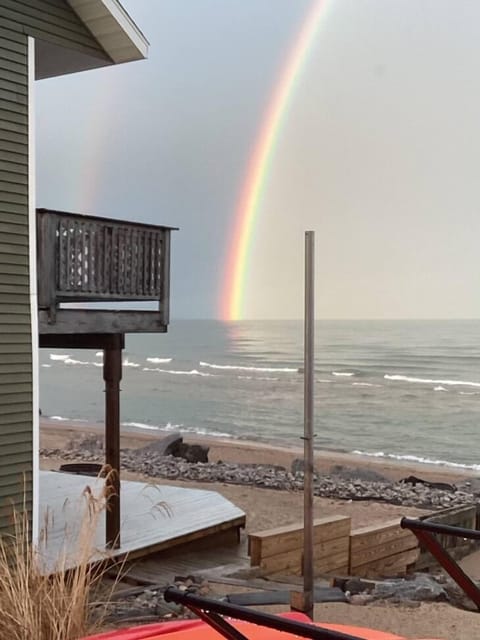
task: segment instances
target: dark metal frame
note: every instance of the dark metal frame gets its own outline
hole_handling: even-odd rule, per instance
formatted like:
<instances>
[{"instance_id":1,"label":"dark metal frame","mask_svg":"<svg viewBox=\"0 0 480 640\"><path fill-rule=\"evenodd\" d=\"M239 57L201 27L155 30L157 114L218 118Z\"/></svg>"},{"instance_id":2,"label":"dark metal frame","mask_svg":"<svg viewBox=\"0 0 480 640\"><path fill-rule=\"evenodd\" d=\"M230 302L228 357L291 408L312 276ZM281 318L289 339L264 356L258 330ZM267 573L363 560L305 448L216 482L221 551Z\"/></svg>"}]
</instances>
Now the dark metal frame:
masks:
<instances>
[{"instance_id":1,"label":"dark metal frame","mask_svg":"<svg viewBox=\"0 0 480 640\"><path fill-rule=\"evenodd\" d=\"M313 640L362 640L358 637L305 623L227 603L202 597L189 592L170 587L165 590L164 595L165 602L172 602L185 606L219 633L228 640L248 640L247 636L239 631L228 621L223 616L227 616L236 620L244 621Z\"/></svg>"},{"instance_id":2,"label":"dark metal frame","mask_svg":"<svg viewBox=\"0 0 480 640\"><path fill-rule=\"evenodd\" d=\"M433 556L443 568L480 610L480 588L464 572L458 564L442 546L438 540L434 537L434 534L444 534L474 540L480 540L480 531L477 531L449 525L444 525L423 520L411 519L403 517L399 525L405 529L412 531L419 541Z\"/></svg>"}]
</instances>

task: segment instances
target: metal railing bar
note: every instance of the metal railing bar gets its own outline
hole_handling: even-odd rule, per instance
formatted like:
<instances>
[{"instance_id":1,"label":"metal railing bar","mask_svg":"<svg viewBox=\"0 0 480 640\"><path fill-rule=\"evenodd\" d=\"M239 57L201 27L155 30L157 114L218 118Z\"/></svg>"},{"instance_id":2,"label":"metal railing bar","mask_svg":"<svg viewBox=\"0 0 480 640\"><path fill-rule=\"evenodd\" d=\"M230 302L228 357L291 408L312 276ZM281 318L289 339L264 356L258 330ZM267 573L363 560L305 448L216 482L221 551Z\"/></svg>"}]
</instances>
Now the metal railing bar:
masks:
<instances>
[{"instance_id":1,"label":"metal railing bar","mask_svg":"<svg viewBox=\"0 0 480 640\"><path fill-rule=\"evenodd\" d=\"M209 614L213 613L248 622L313 640L362 640L359 637L297 621L231 604L205 598L170 587L164 591L164 598L166 602L174 602L185 606L193 611L200 610Z\"/></svg>"},{"instance_id":2,"label":"metal railing bar","mask_svg":"<svg viewBox=\"0 0 480 640\"><path fill-rule=\"evenodd\" d=\"M248 638L227 621L218 614L214 612L207 612L192 606L190 610L198 617L203 620L213 628L220 634L228 640L248 640Z\"/></svg>"},{"instance_id":3,"label":"metal railing bar","mask_svg":"<svg viewBox=\"0 0 480 640\"><path fill-rule=\"evenodd\" d=\"M464 592L474 603L480 611L480 589L451 556L447 551L434 536L435 533L440 534L446 534L458 537L480 540L480 532L468 529L413 519L402 518L400 525L402 528L411 530L418 539L419 543L423 545Z\"/></svg>"},{"instance_id":4,"label":"metal railing bar","mask_svg":"<svg viewBox=\"0 0 480 640\"><path fill-rule=\"evenodd\" d=\"M445 534L474 540L480 540L480 531L436 523L426 520L422 520L412 519L404 517L400 523L401 528L409 529L414 532L417 531L427 531L431 533Z\"/></svg>"}]
</instances>

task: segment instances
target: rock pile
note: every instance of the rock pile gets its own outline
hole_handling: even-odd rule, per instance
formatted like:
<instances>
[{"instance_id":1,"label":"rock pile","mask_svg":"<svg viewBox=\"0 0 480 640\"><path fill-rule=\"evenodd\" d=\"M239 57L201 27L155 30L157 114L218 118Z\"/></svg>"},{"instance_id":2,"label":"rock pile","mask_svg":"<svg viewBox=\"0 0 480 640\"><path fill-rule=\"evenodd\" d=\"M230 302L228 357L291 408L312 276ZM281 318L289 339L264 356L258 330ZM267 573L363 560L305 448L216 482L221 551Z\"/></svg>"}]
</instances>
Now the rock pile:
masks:
<instances>
[{"instance_id":1,"label":"rock pile","mask_svg":"<svg viewBox=\"0 0 480 640\"><path fill-rule=\"evenodd\" d=\"M344 592L348 602L354 605L364 605L377 602L387 602L398 604L419 604L423 602L451 602L450 592L455 587L439 577L421 573L415 573L403 578L396 578L372 581L355 578L347 579L340 587Z\"/></svg>"},{"instance_id":2,"label":"rock pile","mask_svg":"<svg viewBox=\"0 0 480 640\"><path fill-rule=\"evenodd\" d=\"M337 579L336 583L344 592L348 602L354 605L378 604L383 603L401 604L405 606L420 606L421 602L447 602L454 606L471 611L478 611L475 605L457 584L443 572L435 575L423 573L414 573L402 578L392 578L381 580L368 580L357 578L343 579ZM478 580L476 585L480 587Z\"/></svg>"},{"instance_id":3,"label":"rock pile","mask_svg":"<svg viewBox=\"0 0 480 640\"><path fill-rule=\"evenodd\" d=\"M158 455L167 456L171 455L177 458L182 458L188 462L194 463L201 462L208 462L209 447L197 444L190 444L183 442L183 438L180 433L175 432L159 440L155 440L136 452L143 452L149 454L154 453Z\"/></svg>"},{"instance_id":4,"label":"rock pile","mask_svg":"<svg viewBox=\"0 0 480 640\"><path fill-rule=\"evenodd\" d=\"M383 600L387 599L398 603L406 601L428 602L448 601L449 597L445 587L433 576L426 574L416 573L406 579L402 578L386 580L377 583L371 594L374 599Z\"/></svg>"},{"instance_id":5,"label":"rock pile","mask_svg":"<svg viewBox=\"0 0 480 640\"><path fill-rule=\"evenodd\" d=\"M130 623L151 622L163 620L193 617L189 610L180 605L165 602L163 594L167 586L174 586L179 590L192 592L202 596L212 596L208 583L193 576L183 577L177 575L171 585L154 585L121 590L111 598L97 615L93 612L93 618L102 616L104 622L112 624L121 623Z\"/></svg>"},{"instance_id":6,"label":"rock pile","mask_svg":"<svg viewBox=\"0 0 480 640\"><path fill-rule=\"evenodd\" d=\"M352 605L383 604L399 604L410 607L419 606L423 602L446 602L465 609L476 610L472 603L451 579L442 574L436 576L422 573L415 573L403 578L398 578L372 581L355 578L344 580L337 588L339 593L344 592L345 601ZM208 582L200 576L176 576L171 584L143 586L120 590L98 612L105 623L116 624L135 623L184 618L191 618L192 614L190 610L174 603L167 603L163 597L166 586L173 586L182 591L187 591L204 597L238 603L239 598L256 594L244 593L219 596ZM261 591L272 598L271 602L282 601L285 592L270 591L267 581ZM315 586L316 593L333 589Z\"/></svg>"},{"instance_id":7,"label":"rock pile","mask_svg":"<svg viewBox=\"0 0 480 640\"><path fill-rule=\"evenodd\" d=\"M288 491L303 490L303 471L297 467L293 472L277 465L243 464L204 462L191 462L169 455L162 455L153 449L146 448L142 449L129 449L121 452L121 467L125 470L140 473L147 477L253 486ZM455 487L454 491L432 487L424 484L394 483L384 479L366 479L354 470L347 472L346 468L341 468L340 473L325 475L314 472L314 494L318 496L335 499L355 501L374 501L436 510L475 502L480 494L480 489L467 483L463 486ZM105 453L89 439L87 447L82 443L68 450L52 449L41 449L40 453L43 458L55 458L70 461L97 462L103 463Z\"/></svg>"}]
</instances>

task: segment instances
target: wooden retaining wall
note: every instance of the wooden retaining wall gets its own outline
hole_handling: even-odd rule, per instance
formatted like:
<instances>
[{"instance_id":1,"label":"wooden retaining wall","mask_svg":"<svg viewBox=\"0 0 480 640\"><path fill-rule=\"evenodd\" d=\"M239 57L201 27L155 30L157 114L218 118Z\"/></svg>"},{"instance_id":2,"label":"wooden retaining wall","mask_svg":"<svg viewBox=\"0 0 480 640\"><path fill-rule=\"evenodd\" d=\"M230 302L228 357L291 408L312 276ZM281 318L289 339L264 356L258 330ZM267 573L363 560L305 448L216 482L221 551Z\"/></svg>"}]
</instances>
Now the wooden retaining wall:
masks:
<instances>
[{"instance_id":1,"label":"wooden retaining wall","mask_svg":"<svg viewBox=\"0 0 480 640\"><path fill-rule=\"evenodd\" d=\"M351 518L346 516L334 516L314 520L314 575L354 576L368 578L377 578L403 575L412 570L420 570L436 565L434 558L425 550L420 548L416 536L411 532L400 527L400 518L369 526L351 530ZM249 535L249 553L252 566L260 567L266 575L278 573L301 575L303 559L303 522L254 533ZM429 514L422 518L434 522L477 530L477 506L467 505ZM437 536L443 547L457 559L464 556L472 550L472 544L453 536Z\"/></svg>"},{"instance_id":2,"label":"wooden retaining wall","mask_svg":"<svg viewBox=\"0 0 480 640\"><path fill-rule=\"evenodd\" d=\"M258 566L269 574L279 573L302 574L303 554L303 522L254 533L249 535L249 553L252 566ZM314 574L344 574L348 573L349 555L349 539L351 527L351 519L347 516L332 516L314 520Z\"/></svg>"},{"instance_id":3,"label":"wooden retaining wall","mask_svg":"<svg viewBox=\"0 0 480 640\"><path fill-rule=\"evenodd\" d=\"M411 566L417 561L420 552L417 539L413 533L400 527L400 518L388 522L356 529L351 532L350 539L349 574L353 576L370 578L405 574Z\"/></svg>"}]
</instances>

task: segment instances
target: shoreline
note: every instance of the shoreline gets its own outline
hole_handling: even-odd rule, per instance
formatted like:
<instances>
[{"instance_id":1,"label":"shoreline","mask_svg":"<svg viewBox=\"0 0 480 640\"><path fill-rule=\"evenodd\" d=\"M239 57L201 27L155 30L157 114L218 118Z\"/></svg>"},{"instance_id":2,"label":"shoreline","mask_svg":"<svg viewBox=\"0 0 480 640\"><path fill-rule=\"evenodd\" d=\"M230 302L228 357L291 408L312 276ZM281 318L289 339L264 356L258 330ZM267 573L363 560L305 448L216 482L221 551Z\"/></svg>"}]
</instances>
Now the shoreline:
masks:
<instances>
[{"instance_id":1,"label":"shoreline","mask_svg":"<svg viewBox=\"0 0 480 640\"><path fill-rule=\"evenodd\" d=\"M329 450L316 450L314 454L315 466L320 473L329 473L336 465L348 469L370 469L382 474L390 480L398 480L409 475L416 475L431 481L461 481L480 476L480 472L474 469L452 467L438 464L395 459ZM276 464L289 468L295 458L303 458L303 447L290 446L282 443L243 440L190 433L181 433L184 441L194 444L202 444L210 448L209 460L237 463L253 463ZM104 428L102 424L79 421L60 421L45 417L40 418L40 440L42 448L64 448L71 441L85 438L88 434L103 436ZM153 429L146 432L131 426L121 426L121 448L140 448L152 442L163 438L176 431L162 431Z\"/></svg>"}]
</instances>

